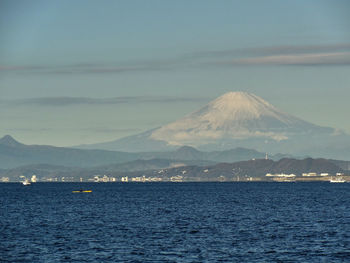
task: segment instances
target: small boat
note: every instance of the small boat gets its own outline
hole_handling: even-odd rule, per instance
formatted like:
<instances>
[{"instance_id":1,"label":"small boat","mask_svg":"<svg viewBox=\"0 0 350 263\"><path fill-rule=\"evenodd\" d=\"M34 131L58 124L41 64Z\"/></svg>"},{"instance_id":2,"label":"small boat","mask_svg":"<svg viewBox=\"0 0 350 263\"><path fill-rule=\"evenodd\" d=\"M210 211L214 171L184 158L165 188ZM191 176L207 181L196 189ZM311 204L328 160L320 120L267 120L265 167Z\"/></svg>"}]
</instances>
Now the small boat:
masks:
<instances>
[{"instance_id":1,"label":"small boat","mask_svg":"<svg viewBox=\"0 0 350 263\"><path fill-rule=\"evenodd\" d=\"M27 179L26 179L21 183L26 186L28 185L31 185L31 182Z\"/></svg>"},{"instance_id":2,"label":"small boat","mask_svg":"<svg viewBox=\"0 0 350 263\"><path fill-rule=\"evenodd\" d=\"M342 183L347 182L341 177L337 177L333 178L333 176L330 180L331 183Z\"/></svg>"},{"instance_id":3,"label":"small boat","mask_svg":"<svg viewBox=\"0 0 350 263\"><path fill-rule=\"evenodd\" d=\"M74 190L76 191L72 191L72 193L90 193L93 191L91 190Z\"/></svg>"}]
</instances>

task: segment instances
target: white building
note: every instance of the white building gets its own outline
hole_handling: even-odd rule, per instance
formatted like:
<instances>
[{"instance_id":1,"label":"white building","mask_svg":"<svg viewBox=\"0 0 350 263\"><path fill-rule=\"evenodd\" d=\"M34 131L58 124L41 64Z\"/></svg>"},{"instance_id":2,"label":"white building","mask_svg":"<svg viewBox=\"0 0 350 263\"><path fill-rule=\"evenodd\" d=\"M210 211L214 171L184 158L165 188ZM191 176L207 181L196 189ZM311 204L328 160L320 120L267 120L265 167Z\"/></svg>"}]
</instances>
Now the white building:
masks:
<instances>
[{"instance_id":1,"label":"white building","mask_svg":"<svg viewBox=\"0 0 350 263\"><path fill-rule=\"evenodd\" d=\"M109 177L106 175L104 175L101 180L103 182L109 182Z\"/></svg>"},{"instance_id":2,"label":"white building","mask_svg":"<svg viewBox=\"0 0 350 263\"><path fill-rule=\"evenodd\" d=\"M317 176L317 173L311 172L309 173L302 173L302 176L308 177Z\"/></svg>"},{"instance_id":3,"label":"white building","mask_svg":"<svg viewBox=\"0 0 350 263\"><path fill-rule=\"evenodd\" d=\"M10 182L9 177L1 177L1 182L9 182L9 180Z\"/></svg>"},{"instance_id":4,"label":"white building","mask_svg":"<svg viewBox=\"0 0 350 263\"><path fill-rule=\"evenodd\" d=\"M277 174L273 174L267 173L266 176L269 177L280 177L289 178L296 177L296 175L294 174L283 174L285 173Z\"/></svg>"},{"instance_id":5,"label":"white building","mask_svg":"<svg viewBox=\"0 0 350 263\"><path fill-rule=\"evenodd\" d=\"M170 179L171 182L182 182L183 180L183 176L177 175L176 176L172 176Z\"/></svg>"},{"instance_id":6,"label":"white building","mask_svg":"<svg viewBox=\"0 0 350 263\"><path fill-rule=\"evenodd\" d=\"M34 183L38 182L37 181L37 177L34 173L31 178L31 182Z\"/></svg>"}]
</instances>

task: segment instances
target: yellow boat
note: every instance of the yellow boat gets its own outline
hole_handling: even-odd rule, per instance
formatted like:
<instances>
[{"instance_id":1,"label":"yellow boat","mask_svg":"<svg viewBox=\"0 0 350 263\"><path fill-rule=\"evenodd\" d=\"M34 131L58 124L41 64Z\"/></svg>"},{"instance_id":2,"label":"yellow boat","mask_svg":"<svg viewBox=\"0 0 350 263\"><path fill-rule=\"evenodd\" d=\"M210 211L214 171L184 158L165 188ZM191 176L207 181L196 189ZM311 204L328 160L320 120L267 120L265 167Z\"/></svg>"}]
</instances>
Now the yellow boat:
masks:
<instances>
[{"instance_id":1,"label":"yellow boat","mask_svg":"<svg viewBox=\"0 0 350 263\"><path fill-rule=\"evenodd\" d=\"M91 190L75 190L77 191L72 191L72 193L90 193L93 191Z\"/></svg>"}]
</instances>

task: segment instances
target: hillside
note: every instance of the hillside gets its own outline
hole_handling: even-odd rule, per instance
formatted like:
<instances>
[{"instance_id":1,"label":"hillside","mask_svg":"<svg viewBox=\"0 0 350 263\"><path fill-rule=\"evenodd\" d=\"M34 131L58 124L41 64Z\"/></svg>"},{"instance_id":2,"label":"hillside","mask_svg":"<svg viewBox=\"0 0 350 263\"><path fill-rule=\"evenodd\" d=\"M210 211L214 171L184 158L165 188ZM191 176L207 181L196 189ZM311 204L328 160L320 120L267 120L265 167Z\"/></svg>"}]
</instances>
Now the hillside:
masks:
<instances>
[{"instance_id":1,"label":"hillside","mask_svg":"<svg viewBox=\"0 0 350 263\"><path fill-rule=\"evenodd\" d=\"M161 159L187 161L229 162L253 159L254 158L262 158L266 154L250 149L238 148L225 151L203 152L192 147L184 146L174 151L166 152L149 152L133 153L99 150L86 150L70 148L48 146L44 145L26 145L19 142L8 135L0 139L0 168L14 168L20 166L36 164L44 164L74 167L91 167L104 165L117 164L133 161L140 160Z\"/></svg>"},{"instance_id":2,"label":"hillside","mask_svg":"<svg viewBox=\"0 0 350 263\"><path fill-rule=\"evenodd\" d=\"M45 145L26 145L18 142L8 135L7 135L0 139L0 168L11 168L25 165L36 164L46 164L67 166L76 167L89 167L112 163L119 163L133 160L138 158L136 154L130 153L116 152L101 150L85 150L69 148L49 146Z\"/></svg>"},{"instance_id":3,"label":"hillside","mask_svg":"<svg viewBox=\"0 0 350 263\"><path fill-rule=\"evenodd\" d=\"M344 170L334 164L333 160L307 158L302 160L286 158L277 161L260 159L230 163L222 163L209 165L204 162L194 161L181 162L158 159L148 160L141 160L120 164L86 168L78 168L47 165L30 165L7 170L0 173L0 176L4 176L9 177L11 181L18 181L21 175L29 177L35 173L40 180L46 180L49 178L58 178L58 180L63 177L78 181L83 178L85 181L92 178L96 175L104 175L117 178L120 182L121 176L136 177L144 176L149 177L159 177L168 180L172 177L181 175L186 181L203 181L220 180L220 178L224 178L229 181L234 181L240 178L242 179L250 177L259 178L266 180L265 174L270 173L274 174L279 173L294 174L300 177L302 173L307 173L311 172L318 173L327 173L334 175L340 172L344 172Z\"/></svg>"},{"instance_id":4,"label":"hillside","mask_svg":"<svg viewBox=\"0 0 350 263\"><path fill-rule=\"evenodd\" d=\"M208 103L201 108L175 121L145 132L113 141L99 144L85 145L77 147L88 149L105 149L131 152L170 151L185 146L191 146L203 151L221 151L236 148L242 148L255 149L260 152L267 152L271 154L276 154L280 153L297 156L311 156L315 158L321 158L346 159L350 154L350 136L344 132L328 127L323 127L306 121L282 111L256 95L244 92L229 92Z\"/></svg>"},{"instance_id":5,"label":"hillside","mask_svg":"<svg viewBox=\"0 0 350 263\"><path fill-rule=\"evenodd\" d=\"M167 171L167 176L173 176L180 173L185 169L187 176L194 178L208 179L213 179L222 176L229 179L240 177L252 177L265 178L266 173L271 173L273 174L278 173L295 174L299 176L303 173L315 172L316 173L325 173L334 174L345 171L330 161L325 159L316 159L308 158L301 160L285 158L277 161L261 159L230 163L220 163L212 166L202 167L193 166L184 168L183 167L171 169Z\"/></svg>"}]
</instances>

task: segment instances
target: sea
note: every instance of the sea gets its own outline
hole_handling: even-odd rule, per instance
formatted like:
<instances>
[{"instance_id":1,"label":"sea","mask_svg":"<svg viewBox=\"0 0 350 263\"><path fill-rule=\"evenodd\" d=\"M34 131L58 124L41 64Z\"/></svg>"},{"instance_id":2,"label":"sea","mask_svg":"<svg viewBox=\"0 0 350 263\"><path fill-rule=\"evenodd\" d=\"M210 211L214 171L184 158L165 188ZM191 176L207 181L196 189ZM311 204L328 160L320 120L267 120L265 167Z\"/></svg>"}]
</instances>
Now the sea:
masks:
<instances>
[{"instance_id":1,"label":"sea","mask_svg":"<svg viewBox=\"0 0 350 263\"><path fill-rule=\"evenodd\" d=\"M350 183L337 183L319 182L301 183L234 182L230 183L37 183L27 186L17 183L0 183L0 262L189 262L350 262ZM90 193L73 193L72 191L81 189L93 191Z\"/></svg>"}]
</instances>

